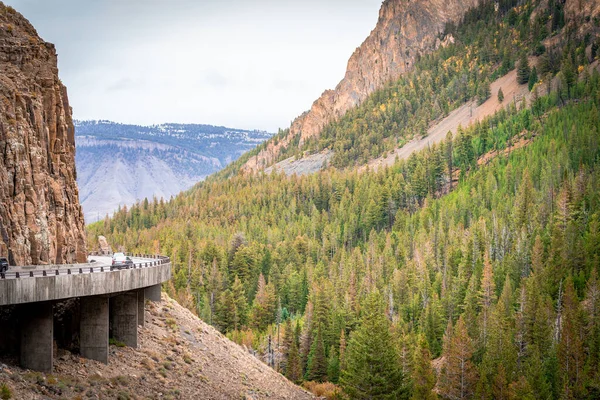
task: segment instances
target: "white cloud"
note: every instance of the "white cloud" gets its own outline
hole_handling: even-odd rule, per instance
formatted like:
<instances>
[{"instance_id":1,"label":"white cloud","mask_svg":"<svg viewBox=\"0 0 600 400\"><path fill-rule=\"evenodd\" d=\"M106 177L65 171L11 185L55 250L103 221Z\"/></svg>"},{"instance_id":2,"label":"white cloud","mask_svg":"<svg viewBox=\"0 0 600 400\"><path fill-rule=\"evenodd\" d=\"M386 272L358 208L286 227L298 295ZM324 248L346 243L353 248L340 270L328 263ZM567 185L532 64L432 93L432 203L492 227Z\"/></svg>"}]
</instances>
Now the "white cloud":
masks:
<instances>
[{"instance_id":1,"label":"white cloud","mask_svg":"<svg viewBox=\"0 0 600 400\"><path fill-rule=\"evenodd\" d=\"M332 0L328 1L242 0L201 1L192 0L6 0L32 22L43 39L56 43L61 78L67 86L75 117L79 119L107 119L128 123L194 122L245 128L256 128L274 131L279 127L285 128L293 118L305 111L324 90L335 86L343 76L348 58L375 25L381 0Z\"/></svg>"}]
</instances>

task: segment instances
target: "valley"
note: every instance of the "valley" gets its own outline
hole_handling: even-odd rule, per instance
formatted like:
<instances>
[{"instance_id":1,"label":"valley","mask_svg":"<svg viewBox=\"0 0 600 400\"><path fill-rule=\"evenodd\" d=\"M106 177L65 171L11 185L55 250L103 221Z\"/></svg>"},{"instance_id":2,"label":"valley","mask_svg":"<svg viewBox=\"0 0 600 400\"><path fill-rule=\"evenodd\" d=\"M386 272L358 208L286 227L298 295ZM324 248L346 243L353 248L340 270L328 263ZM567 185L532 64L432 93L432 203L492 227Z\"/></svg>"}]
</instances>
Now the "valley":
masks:
<instances>
[{"instance_id":1,"label":"valley","mask_svg":"<svg viewBox=\"0 0 600 400\"><path fill-rule=\"evenodd\" d=\"M0 208L0 248L37 263L74 262L84 246L90 254L107 246L133 253L168 255L171 278L164 278L161 303L135 302L144 314L139 346L127 347L113 337L107 364L79 358L76 337L66 342L55 334L57 361L51 374L19 369L16 350L0 348L0 390L10 398L178 398L474 399L600 399L600 0L500 0L496 1L384 0L374 29L350 57L344 78L277 134L199 125L168 124L146 127L99 121L72 121L65 88L58 83L54 53L28 53L26 58L5 56L13 75L0 79L9 107L0 116L0 138L6 146L3 198L20 206ZM24 51L36 31L16 11L3 6L0 21L0 38ZM52 74L52 86L31 73L30 58ZM58 132L35 112L41 108L57 111ZM31 182L49 179L53 191L36 198ZM68 326L68 307L54 305L56 327ZM83 212L88 223L81 241L63 231L83 224ZM20 308L0 310L0 322L13 321ZM108 217L101 216L114 203L118 210ZM47 89L42 100L36 96L40 83ZM60 108L47 107L58 95ZM40 48L53 49L38 38Z\"/></svg>"},{"instance_id":2,"label":"valley","mask_svg":"<svg viewBox=\"0 0 600 400\"><path fill-rule=\"evenodd\" d=\"M181 124L168 124L153 126L141 126L121 124L108 121L75 121L76 162L81 202L87 223L95 222L111 215L120 207L128 207L145 198L157 198L166 201L189 188L209 175L218 171L244 153L271 137L268 132L238 130L207 125Z\"/></svg>"}]
</instances>

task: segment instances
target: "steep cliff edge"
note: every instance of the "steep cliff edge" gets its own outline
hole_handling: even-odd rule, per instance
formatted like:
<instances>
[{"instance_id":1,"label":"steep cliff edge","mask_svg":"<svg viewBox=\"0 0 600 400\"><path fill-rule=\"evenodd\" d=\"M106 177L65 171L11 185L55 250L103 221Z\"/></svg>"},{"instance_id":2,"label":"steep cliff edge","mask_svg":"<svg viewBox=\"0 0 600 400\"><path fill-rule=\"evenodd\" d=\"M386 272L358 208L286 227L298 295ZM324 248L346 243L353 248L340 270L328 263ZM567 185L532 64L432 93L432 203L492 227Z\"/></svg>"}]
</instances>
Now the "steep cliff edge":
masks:
<instances>
[{"instance_id":1,"label":"steep cliff edge","mask_svg":"<svg viewBox=\"0 0 600 400\"><path fill-rule=\"evenodd\" d=\"M84 262L86 258L86 248L83 216L79 202L76 182L74 129L66 89L58 78L57 57L54 45L43 41L29 22L12 8L0 3L0 225L0 255L7 255L11 263L16 265Z\"/></svg>"},{"instance_id":2,"label":"steep cliff edge","mask_svg":"<svg viewBox=\"0 0 600 400\"><path fill-rule=\"evenodd\" d=\"M272 141L255 156L250 158L242 168L245 172L260 170L270 165L276 159L282 148L287 147L296 136L300 134L300 146L307 139L320 133L323 127L363 101L369 95L386 83L397 78L411 68L417 56L432 50L439 44L439 35L443 30L447 22L458 22L469 9L477 5L478 0L385 0L381 7L377 24L367 39L355 51L349 60L345 76L335 89L325 91L321 97L313 103L312 108L293 121L288 135L276 143Z\"/></svg>"}]
</instances>

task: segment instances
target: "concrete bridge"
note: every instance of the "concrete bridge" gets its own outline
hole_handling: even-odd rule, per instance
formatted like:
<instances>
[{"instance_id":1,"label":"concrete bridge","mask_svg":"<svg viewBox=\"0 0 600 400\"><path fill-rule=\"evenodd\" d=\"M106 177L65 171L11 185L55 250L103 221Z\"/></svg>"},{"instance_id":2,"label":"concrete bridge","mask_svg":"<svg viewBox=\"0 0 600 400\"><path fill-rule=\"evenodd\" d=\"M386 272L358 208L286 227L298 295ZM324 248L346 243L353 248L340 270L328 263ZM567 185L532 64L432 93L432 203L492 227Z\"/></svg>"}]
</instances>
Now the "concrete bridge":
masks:
<instances>
[{"instance_id":1,"label":"concrete bridge","mask_svg":"<svg viewBox=\"0 0 600 400\"><path fill-rule=\"evenodd\" d=\"M171 264L169 258L160 256L133 255L134 264L121 270L110 268L111 257L92 256L95 262L73 265L13 267L6 273L0 275L0 309L9 311L13 320L17 321L17 325L0 322L0 341L4 341L4 351L12 336L14 345L18 346L21 366L29 369L48 372L53 368L55 333L55 306L71 299L78 299L78 325L79 351L82 357L108 363L109 336L131 347L137 347L138 339L137 330L139 325L144 325L144 300L161 301L161 283L171 279Z\"/></svg>"}]
</instances>

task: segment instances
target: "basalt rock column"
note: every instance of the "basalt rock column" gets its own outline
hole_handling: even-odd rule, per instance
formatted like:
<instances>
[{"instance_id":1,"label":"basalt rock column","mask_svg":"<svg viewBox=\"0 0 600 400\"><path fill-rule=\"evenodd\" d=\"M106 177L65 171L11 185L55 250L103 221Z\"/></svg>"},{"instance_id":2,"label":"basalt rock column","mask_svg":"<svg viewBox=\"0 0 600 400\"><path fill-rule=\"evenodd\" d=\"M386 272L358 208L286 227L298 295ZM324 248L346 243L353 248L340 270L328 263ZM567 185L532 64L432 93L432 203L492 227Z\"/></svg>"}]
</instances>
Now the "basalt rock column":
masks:
<instances>
[{"instance_id":1,"label":"basalt rock column","mask_svg":"<svg viewBox=\"0 0 600 400\"><path fill-rule=\"evenodd\" d=\"M0 2L0 255L8 255L11 265L35 265L86 262L86 241L83 215L79 202L76 180L74 128L66 89L58 77L57 56L54 45L43 41L29 22L16 11Z\"/></svg>"}]
</instances>

